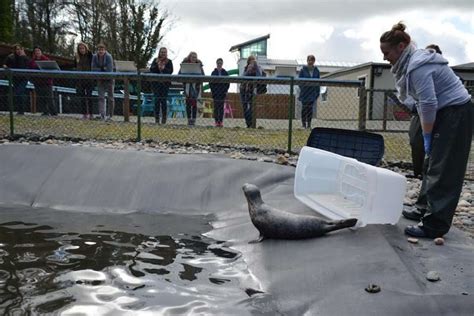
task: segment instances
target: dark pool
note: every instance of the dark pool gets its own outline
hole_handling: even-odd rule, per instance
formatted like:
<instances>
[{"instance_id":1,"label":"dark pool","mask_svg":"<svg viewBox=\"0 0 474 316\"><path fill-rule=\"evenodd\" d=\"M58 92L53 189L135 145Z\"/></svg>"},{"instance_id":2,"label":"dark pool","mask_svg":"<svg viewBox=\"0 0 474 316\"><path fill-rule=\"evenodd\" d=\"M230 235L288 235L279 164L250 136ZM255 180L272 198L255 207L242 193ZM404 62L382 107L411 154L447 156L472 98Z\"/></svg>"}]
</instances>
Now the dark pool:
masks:
<instances>
[{"instance_id":1,"label":"dark pool","mask_svg":"<svg viewBox=\"0 0 474 316\"><path fill-rule=\"evenodd\" d=\"M78 213L41 209L0 209L0 314L22 315L27 314L97 315L215 314L229 314L242 315L255 313L249 300L252 292L252 279L243 260L238 253L226 247L222 241L211 240L201 234L210 229L209 222L210 218L205 216L181 216L170 214L159 215L142 213L122 214L104 214Z\"/></svg>"}]
</instances>

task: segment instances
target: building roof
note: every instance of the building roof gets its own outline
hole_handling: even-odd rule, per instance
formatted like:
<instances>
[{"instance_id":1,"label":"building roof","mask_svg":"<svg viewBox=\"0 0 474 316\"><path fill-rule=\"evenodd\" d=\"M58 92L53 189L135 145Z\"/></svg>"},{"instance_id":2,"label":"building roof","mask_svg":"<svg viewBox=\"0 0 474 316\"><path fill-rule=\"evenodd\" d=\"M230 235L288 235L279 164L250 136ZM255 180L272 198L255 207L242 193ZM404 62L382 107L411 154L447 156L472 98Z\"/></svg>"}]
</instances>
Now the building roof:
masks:
<instances>
[{"instance_id":1,"label":"building roof","mask_svg":"<svg viewBox=\"0 0 474 316\"><path fill-rule=\"evenodd\" d=\"M256 38L239 44L232 46L229 51L232 52L234 52L238 50L243 46L246 46L270 38L270 34L267 34L267 35Z\"/></svg>"},{"instance_id":2,"label":"building roof","mask_svg":"<svg viewBox=\"0 0 474 316\"><path fill-rule=\"evenodd\" d=\"M317 59L316 60L315 65L319 67L333 67L342 68L353 67L358 65L361 63L354 62L334 61L321 61ZM307 63L306 59L299 59L297 60L298 64L302 66L307 64Z\"/></svg>"},{"instance_id":3,"label":"building roof","mask_svg":"<svg viewBox=\"0 0 474 316\"><path fill-rule=\"evenodd\" d=\"M351 67L332 72L327 74L323 76L323 78L327 78L331 77L335 75L339 75L344 73L353 72L353 71L368 67L377 67L388 68L386 69L391 68L391 65L387 63L372 62L368 62L366 63L358 64L358 65Z\"/></svg>"},{"instance_id":4,"label":"building roof","mask_svg":"<svg viewBox=\"0 0 474 316\"><path fill-rule=\"evenodd\" d=\"M471 63L467 63L458 65L451 67L454 70L473 70L474 72L474 62L469 62Z\"/></svg>"},{"instance_id":5,"label":"building roof","mask_svg":"<svg viewBox=\"0 0 474 316\"><path fill-rule=\"evenodd\" d=\"M469 70L474 69L474 62L471 62L473 63L462 64L451 67L451 68L460 69L464 69Z\"/></svg>"}]
</instances>

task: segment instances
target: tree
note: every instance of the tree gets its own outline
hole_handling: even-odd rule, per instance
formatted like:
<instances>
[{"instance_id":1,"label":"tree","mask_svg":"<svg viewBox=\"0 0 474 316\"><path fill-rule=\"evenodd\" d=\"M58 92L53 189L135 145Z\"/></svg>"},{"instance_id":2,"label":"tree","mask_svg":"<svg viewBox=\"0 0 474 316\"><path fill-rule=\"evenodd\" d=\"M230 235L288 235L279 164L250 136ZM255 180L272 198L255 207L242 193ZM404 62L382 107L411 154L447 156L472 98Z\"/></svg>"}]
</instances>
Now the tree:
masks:
<instances>
[{"instance_id":1,"label":"tree","mask_svg":"<svg viewBox=\"0 0 474 316\"><path fill-rule=\"evenodd\" d=\"M13 21L14 15L14 0L0 0L0 42L4 42L7 43L12 41L14 37L14 25Z\"/></svg>"},{"instance_id":2,"label":"tree","mask_svg":"<svg viewBox=\"0 0 474 316\"><path fill-rule=\"evenodd\" d=\"M70 53L67 35L70 33L70 22L64 14L65 3L60 1L52 0L44 0L40 1L30 0L24 0L22 1L17 1L15 11L15 32L16 38L20 40L27 47L39 46L45 51L55 54L63 54L65 55Z\"/></svg>"},{"instance_id":3,"label":"tree","mask_svg":"<svg viewBox=\"0 0 474 316\"><path fill-rule=\"evenodd\" d=\"M82 41L88 44L92 50L100 42L104 42L115 59L119 59L135 61L139 68L143 68L153 56L159 43L165 34L164 26L169 20L168 12L160 8L156 0L24 0L10 1L9 4L16 3L14 13L12 13L15 39L27 47L40 46L47 52L51 53L71 56L74 52L74 41ZM6 3L7 0L1 0L0 4Z\"/></svg>"},{"instance_id":4,"label":"tree","mask_svg":"<svg viewBox=\"0 0 474 316\"><path fill-rule=\"evenodd\" d=\"M161 11L158 6L153 0L143 1L120 0L115 8L115 15L120 19L111 19L109 26L109 34L107 39L109 42L109 49L114 55L116 59L121 59L135 61L138 68L144 68L155 53L157 46L164 36L164 24L169 20L169 15L167 11Z\"/></svg>"}]
</instances>

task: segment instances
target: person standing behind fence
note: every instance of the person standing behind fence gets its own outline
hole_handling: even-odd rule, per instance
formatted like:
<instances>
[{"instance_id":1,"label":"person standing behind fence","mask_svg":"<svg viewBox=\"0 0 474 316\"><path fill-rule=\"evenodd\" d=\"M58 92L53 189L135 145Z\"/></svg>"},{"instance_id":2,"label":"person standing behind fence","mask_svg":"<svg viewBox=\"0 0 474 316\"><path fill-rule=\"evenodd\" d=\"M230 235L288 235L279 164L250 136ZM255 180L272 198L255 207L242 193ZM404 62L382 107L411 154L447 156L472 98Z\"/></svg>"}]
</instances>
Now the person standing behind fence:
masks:
<instances>
[{"instance_id":1,"label":"person standing behind fence","mask_svg":"<svg viewBox=\"0 0 474 316\"><path fill-rule=\"evenodd\" d=\"M23 48L20 44L14 44L13 47L13 51L5 60L3 67L13 69L27 69L30 61L26 55ZM26 87L28 80L24 77L14 77L13 82L15 101L16 106L18 115L23 115L27 107L27 102Z\"/></svg>"},{"instance_id":2,"label":"person standing behind fence","mask_svg":"<svg viewBox=\"0 0 474 316\"><path fill-rule=\"evenodd\" d=\"M115 83L113 79L97 79L99 109L100 119L105 120L111 120L113 116L114 110L114 83ZM114 64L112 55L106 51L106 46L101 43L97 45L97 53L93 55L91 66L92 71L105 72L114 72ZM107 97L108 101L107 108L107 113L105 110L105 92L107 92Z\"/></svg>"},{"instance_id":3,"label":"person standing behind fence","mask_svg":"<svg viewBox=\"0 0 474 316\"><path fill-rule=\"evenodd\" d=\"M167 102L168 94L171 83L169 80L165 82L161 81L159 82L153 82L153 92L155 96L154 112L155 116L155 122L159 125L160 111L160 107L161 109L162 118L161 123L164 124L166 123L167 115ZM150 72L154 73L163 74L173 74L173 65L172 60L168 59L167 52L167 48L161 47L159 50L158 57L154 59L150 67Z\"/></svg>"},{"instance_id":4,"label":"person standing behind fence","mask_svg":"<svg viewBox=\"0 0 474 316\"><path fill-rule=\"evenodd\" d=\"M251 128L253 120L253 101L254 101L256 85L251 82L247 82L240 85L240 96L247 128ZM262 76L262 69L257 63L255 56L251 55L247 58L247 65L245 66L243 76L255 76L259 77Z\"/></svg>"},{"instance_id":5,"label":"person standing behind fence","mask_svg":"<svg viewBox=\"0 0 474 316\"><path fill-rule=\"evenodd\" d=\"M78 79L76 86L76 94L79 101L81 105L81 109L83 113L83 119L92 119L92 98L93 82L89 79ZM86 44L81 42L77 45L77 49L75 57L75 69L78 71L91 71L92 53Z\"/></svg>"},{"instance_id":6,"label":"person standing behind fence","mask_svg":"<svg viewBox=\"0 0 474 316\"><path fill-rule=\"evenodd\" d=\"M188 125L191 126L195 125L196 118L197 114L197 101L199 97L201 91L201 87L202 83L198 82L192 83L189 82L184 84L184 91L186 99L186 111L188 119ZM203 66L202 62L198 58L196 52L190 52L188 56L183 59L182 63L196 63L200 64L201 70L201 74L204 75ZM180 68L180 74L182 73Z\"/></svg>"},{"instance_id":7,"label":"person standing behind fence","mask_svg":"<svg viewBox=\"0 0 474 316\"><path fill-rule=\"evenodd\" d=\"M311 122L313 115L313 108L316 104L318 98L320 94L320 85L303 84L299 84L300 92L299 99L302 103L302 110L301 114L302 120L302 128L311 128ZM319 69L315 65L315 55L307 55L307 65L302 67L299 73L299 78L307 78L320 79L320 74ZM317 107L314 109L317 110Z\"/></svg>"},{"instance_id":8,"label":"person standing behind fence","mask_svg":"<svg viewBox=\"0 0 474 316\"><path fill-rule=\"evenodd\" d=\"M405 233L410 236L434 238L443 236L449 231L461 192L471 144L472 136L473 105L471 101L471 97L459 79L448 65L448 61L438 54L434 50L416 49L403 23L398 23L380 37L380 48L385 59L390 62L401 102L405 102L409 95L416 101L417 111L420 117L426 158L426 171L423 177L421 192L426 192L427 210L418 215L421 221L418 225L405 227Z\"/></svg>"},{"instance_id":9,"label":"person standing behind fence","mask_svg":"<svg viewBox=\"0 0 474 316\"><path fill-rule=\"evenodd\" d=\"M225 83L212 82L210 85L214 106L214 111L215 127L223 127L224 109L224 105L227 94L230 85L229 83ZM223 59L219 57L216 61L216 67L210 76L230 76L227 72L223 67Z\"/></svg>"},{"instance_id":10,"label":"person standing behind fence","mask_svg":"<svg viewBox=\"0 0 474 316\"><path fill-rule=\"evenodd\" d=\"M52 89L53 83L52 79L33 77L31 80L35 87L36 96L36 100L39 101L39 105L43 108L43 116L49 115L54 116L58 114L54 106L53 91ZM32 58L29 63L29 69L39 69L38 64L37 66L36 61L46 61L50 59L47 56L43 55L40 47L36 46L33 50Z\"/></svg>"}]
</instances>

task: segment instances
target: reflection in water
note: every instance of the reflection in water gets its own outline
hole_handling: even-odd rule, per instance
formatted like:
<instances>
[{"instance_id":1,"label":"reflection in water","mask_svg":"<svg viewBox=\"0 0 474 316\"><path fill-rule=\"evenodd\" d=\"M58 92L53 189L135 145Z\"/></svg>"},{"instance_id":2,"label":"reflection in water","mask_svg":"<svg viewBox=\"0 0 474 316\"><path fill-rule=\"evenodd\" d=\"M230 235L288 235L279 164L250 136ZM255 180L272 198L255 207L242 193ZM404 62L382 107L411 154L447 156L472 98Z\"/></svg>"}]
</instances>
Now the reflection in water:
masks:
<instances>
[{"instance_id":1,"label":"reflection in water","mask_svg":"<svg viewBox=\"0 0 474 316\"><path fill-rule=\"evenodd\" d=\"M0 223L0 309L4 314L47 313L57 312L65 315L80 313L91 315L111 314L118 315L132 311L151 314L162 313L221 313L227 307L236 313L235 306L248 296L238 282L247 273L238 253L226 248L220 243L202 236L191 236L177 232L176 236L150 236L102 229L101 224L88 233L60 232L49 226L18 222Z\"/></svg>"}]
</instances>

